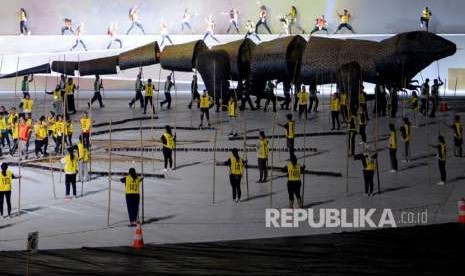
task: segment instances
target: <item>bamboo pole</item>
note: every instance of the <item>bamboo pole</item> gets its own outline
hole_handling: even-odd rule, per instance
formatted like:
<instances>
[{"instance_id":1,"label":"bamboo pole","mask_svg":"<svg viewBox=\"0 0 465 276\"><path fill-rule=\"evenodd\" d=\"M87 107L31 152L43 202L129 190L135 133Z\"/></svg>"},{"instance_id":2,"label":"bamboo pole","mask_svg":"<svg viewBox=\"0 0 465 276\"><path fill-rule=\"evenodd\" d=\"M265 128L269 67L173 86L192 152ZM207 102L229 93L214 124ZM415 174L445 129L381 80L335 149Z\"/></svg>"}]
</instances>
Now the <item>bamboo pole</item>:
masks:
<instances>
[{"instance_id":1,"label":"bamboo pole","mask_svg":"<svg viewBox=\"0 0 465 276\"><path fill-rule=\"evenodd\" d=\"M212 185L213 183L212 194L212 204L215 204L215 197L216 179L216 155L217 137L218 132L217 128L215 128L214 134L214 138L213 157L213 171L212 175L213 179Z\"/></svg>"},{"instance_id":2,"label":"bamboo pole","mask_svg":"<svg viewBox=\"0 0 465 276\"><path fill-rule=\"evenodd\" d=\"M175 103L174 110L175 108L174 120L174 140L176 136L177 124L177 88L174 71L171 72L173 78L175 94ZM174 156L173 160L174 166L174 170L176 170L177 164L176 144L176 143L175 141L173 151Z\"/></svg>"},{"instance_id":3,"label":"bamboo pole","mask_svg":"<svg viewBox=\"0 0 465 276\"><path fill-rule=\"evenodd\" d=\"M247 199L249 199L249 183L248 178L247 159L247 144L246 146L247 138L247 131L246 116L246 112L245 109L242 117L243 121L243 157L245 165L245 173L246 189Z\"/></svg>"},{"instance_id":4,"label":"bamboo pole","mask_svg":"<svg viewBox=\"0 0 465 276\"><path fill-rule=\"evenodd\" d=\"M271 149L272 147L271 154L271 160L270 179L270 209L273 205L273 175L274 161L274 157L275 137L275 132L276 122L277 112L273 112L272 125L272 140ZM276 100L277 98L275 89L276 91L277 89L277 84L274 89L274 96Z\"/></svg>"},{"instance_id":5,"label":"bamboo pole","mask_svg":"<svg viewBox=\"0 0 465 276\"><path fill-rule=\"evenodd\" d=\"M107 213L107 226L111 225L110 224L111 201L112 179L111 177L112 167L112 122L110 119L109 131L110 129L109 136L109 168L108 179L109 185L108 194Z\"/></svg>"},{"instance_id":6,"label":"bamboo pole","mask_svg":"<svg viewBox=\"0 0 465 276\"><path fill-rule=\"evenodd\" d=\"M17 85L18 71L20 58L18 54L17 61L16 69L15 84L15 99L17 99Z\"/></svg>"},{"instance_id":7,"label":"bamboo pole","mask_svg":"<svg viewBox=\"0 0 465 276\"><path fill-rule=\"evenodd\" d=\"M89 140L89 145L88 149L89 153L89 184L92 180L92 126L93 122L92 115L92 105L90 105L89 110L90 125Z\"/></svg>"},{"instance_id":8,"label":"bamboo pole","mask_svg":"<svg viewBox=\"0 0 465 276\"><path fill-rule=\"evenodd\" d=\"M306 146L306 120L304 120L304 124L303 128L304 134L304 143L303 160L303 164L304 170L305 170L306 162L306 150L305 152ZM302 206L304 205L305 201L305 171L304 172L303 170L302 177L303 181L302 186Z\"/></svg>"},{"instance_id":9,"label":"bamboo pole","mask_svg":"<svg viewBox=\"0 0 465 276\"><path fill-rule=\"evenodd\" d=\"M141 163L141 174L143 177L144 173L144 149L143 140L142 123L142 119L140 122L140 135L141 153L140 159ZM141 224L145 223L144 222L144 182L142 179L141 188L141 197L142 195L141 202Z\"/></svg>"},{"instance_id":10,"label":"bamboo pole","mask_svg":"<svg viewBox=\"0 0 465 276\"><path fill-rule=\"evenodd\" d=\"M18 216L21 215L21 186L22 180L21 182L21 177L18 180ZM21 171L22 157L22 149L23 148L19 147L19 154L18 169L18 173L20 177L21 175ZM20 143L19 145L21 145ZM2 207L3 209L3 206Z\"/></svg>"},{"instance_id":11,"label":"bamboo pole","mask_svg":"<svg viewBox=\"0 0 465 276\"><path fill-rule=\"evenodd\" d=\"M52 168L52 160L51 155L49 155L50 171L51 176L52 180L53 193L54 199L57 199L56 192L55 182L53 169Z\"/></svg>"},{"instance_id":12,"label":"bamboo pole","mask_svg":"<svg viewBox=\"0 0 465 276\"><path fill-rule=\"evenodd\" d=\"M79 108L79 99L80 83L80 56L78 53L78 64L77 62L78 70L78 75L77 79L78 77L77 83L78 81L78 87L76 95L76 109Z\"/></svg>"}]
</instances>

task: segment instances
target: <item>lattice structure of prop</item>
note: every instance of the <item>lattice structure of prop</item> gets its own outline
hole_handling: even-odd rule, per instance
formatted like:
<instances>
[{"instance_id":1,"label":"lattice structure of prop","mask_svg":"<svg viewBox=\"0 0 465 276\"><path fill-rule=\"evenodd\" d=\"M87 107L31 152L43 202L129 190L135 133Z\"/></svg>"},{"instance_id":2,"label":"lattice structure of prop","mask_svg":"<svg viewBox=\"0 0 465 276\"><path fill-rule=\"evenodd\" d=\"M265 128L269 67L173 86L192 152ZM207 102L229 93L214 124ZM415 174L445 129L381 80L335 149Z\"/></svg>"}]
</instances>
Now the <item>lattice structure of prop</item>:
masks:
<instances>
[{"instance_id":1,"label":"lattice structure of prop","mask_svg":"<svg viewBox=\"0 0 465 276\"><path fill-rule=\"evenodd\" d=\"M199 40L188 43L166 46L160 56L160 63L163 69L173 71L191 72L195 68L197 59L199 54L203 52L209 50L205 43L201 40Z\"/></svg>"},{"instance_id":2,"label":"lattice structure of prop","mask_svg":"<svg viewBox=\"0 0 465 276\"><path fill-rule=\"evenodd\" d=\"M132 68L136 68L144 66L150 66L148 65L158 64L160 60L160 49L158 44L155 40L155 42L150 43L140 47L124 52L119 55L119 66L121 70L129 69Z\"/></svg>"}]
</instances>

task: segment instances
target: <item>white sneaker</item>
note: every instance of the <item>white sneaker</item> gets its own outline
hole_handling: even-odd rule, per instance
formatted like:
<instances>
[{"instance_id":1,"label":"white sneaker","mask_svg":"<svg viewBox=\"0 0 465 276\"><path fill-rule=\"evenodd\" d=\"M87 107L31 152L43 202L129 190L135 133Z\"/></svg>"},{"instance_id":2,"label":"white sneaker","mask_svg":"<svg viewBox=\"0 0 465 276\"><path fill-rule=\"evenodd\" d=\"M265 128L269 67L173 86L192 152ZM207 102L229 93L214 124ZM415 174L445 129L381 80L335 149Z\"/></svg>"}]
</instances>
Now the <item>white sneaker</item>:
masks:
<instances>
[{"instance_id":1,"label":"white sneaker","mask_svg":"<svg viewBox=\"0 0 465 276\"><path fill-rule=\"evenodd\" d=\"M390 173L397 173L397 171L393 169L392 170L391 168Z\"/></svg>"},{"instance_id":2,"label":"white sneaker","mask_svg":"<svg viewBox=\"0 0 465 276\"><path fill-rule=\"evenodd\" d=\"M167 172L168 171L165 167L163 170L163 172Z\"/></svg>"},{"instance_id":3,"label":"white sneaker","mask_svg":"<svg viewBox=\"0 0 465 276\"><path fill-rule=\"evenodd\" d=\"M445 184L445 182L441 181L437 183L437 185L442 186L446 185Z\"/></svg>"}]
</instances>

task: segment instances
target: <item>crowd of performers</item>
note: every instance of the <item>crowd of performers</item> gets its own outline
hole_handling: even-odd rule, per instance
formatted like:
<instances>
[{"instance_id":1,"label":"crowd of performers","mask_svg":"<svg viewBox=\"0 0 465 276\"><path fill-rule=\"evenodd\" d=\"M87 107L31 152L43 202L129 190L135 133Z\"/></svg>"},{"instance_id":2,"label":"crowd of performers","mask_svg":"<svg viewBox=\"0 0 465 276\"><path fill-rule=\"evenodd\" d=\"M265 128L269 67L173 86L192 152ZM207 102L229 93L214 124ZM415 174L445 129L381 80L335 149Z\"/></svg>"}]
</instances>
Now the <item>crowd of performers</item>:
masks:
<instances>
[{"instance_id":1,"label":"crowd of performers","mask_svg":"<svg viewBox=\"0 0 465 276\"><path fill-rule=\"evenodd\" d=\"M256 21L250 18L244 20L243 31L246 37L252 37L260 41L259 33L263 30L268 34L272 34L269 24L270 20L270 9L265 5L259 3L258 18ZM296 7L291 6L289 11L284 15L279 15L277 18L282 26L282 30L278 33L281 35L291 35L297 32L304 34L306 33L305 29L300 25L299 20L300 16ZM87 47L82 37L85 33L85 24L81 22L75 25L71 17L62 18L63 24L61 31L62 36L68 33L75 36L76 40L71 50L73 50L80 46L87 52ZM238 34L241 33L241 12L234 7L229 10L219 14L226 17L229 23L227 28L224 33L229 34L234 32ZM126 32L126 36L139 29L139 33L145 35L146 33L140 16L141 10L138 6L134 6L129 9L128 15L130 26ZM186 8L180 17L180 22L179 26L181 33L187 31L193 34L193 20L198 14ZM349 31L355 33L351 23L352 19L351 13L346 9L341 12L336 12L339 22L333 34L335 34L345 28ZM210 38L218 43L219 41L215 35L216 31L216 23L214 14L210 14L204 19L205 29L203 40ZM117 42L121 49L123 46L122 38L118 36L118 21L112 21L107 28L107 34L109 37L108 49L112 48L113 42ZM20 35L27 35L31 34L29 23L28 14L23 7L18 11ZM315 19L314 24L311 28L310 34L323 31L329 34L328 26L328 22L324 15L320 15ZM160 22L160 28L159 32L162 37L161 46L166 42L173 44L170 34L171 25L163 20ZM426 6L421 12L420 19L420 27L428 31L429 29L429 22L432 16L431 10Z\"/></svg>"},{"instance_id":2,"label":"crowd of performers","mask_svg":"<svg viewBox=\"0 0 465 276\"><path fill-rule=\"evenodd\" d=\"M94 94L82 116L73 120L79 124L79 130L75 131L72 118L76 114L75 93L80 87L74 83L74 79L62 75L54 90L45 92L53 97L53 109L49 113L38 116L29 92L29 83L33 80L33 76L24 76L21 86L23 97L17 105L7 108L0 105L0 156L9 154L11 158L28 159L31 152L38 158L49 158L50 154L60 158L64 166L66 193L66 198L76 197L76 181L90 181L89 166L91 145L90 138L93 121L88 112L93 102L98 101L101 108L105 107L102 100L103 80L96 74L93 87ZM266 100L263 111L267 112L268 104L273 103L272 112L278 112L277 104L286 114L286 121L276 124L284 129L290 161L283 170L288 176L289 207L302 207L300 192L302 183L301 178L306 169L299 163L295 154L294 143L298 124L305 121L311 113L320 112L317 85L295 85L293 89L290 85L283 85L283 96L275 94L278 83L271 81L267 82L265 92L252 103L249 84L240 82L236 89L231 89L227 99L214 100L206 90L200 93L196 74L191 82L191 100L187 108L198 108L200 112L199 128L203 127L205 118L207 126L211 126L209 110L216 106L216 112L224 111L228 114L230 131L229 136L233 138L238 136L238 111L246 109L247 103L252 111L262 109L261 101ZM368 148L366 127L371 122L367 105L370 97L361 85L357 98L359 103L355 104L350 100L354 98L338 88L330 97L329 104L332 131L346 130L347 136L347 157L362 161L365 186L365 193L369 196L373 195L374 177L377 166L378 151ZM411 162L411 145L415 142L412 134L416 126L417 116L434 117L439 105L439 89L443 82L439 78L434 80L432 86L428 78L409 94L407 105L411 108L410 116L402 118L402 125L396 125L394 120L390 120L387 144L391 166L391 173L398 173L398 163L397 152L399 139L404 144L403 162ZM373 117L389 116L393 118L397 117L399 102L399 94L408 92L391 87L377 85L375 89ZM144 81L141 69L136 79L134 89L135 95L129 103L129 108L136 108L136 101L140 103L141 112L147 115L147 108L150 104L149 114L156 114L158 107L154 101L160 90L151 79ZM135 170L131 168L128 175L120 180L126 184L126 196L131 227L135 225L138 210L140 186L143 177L136 174ZM229 177L235 202L241 202L241 179L248 162L240 157L237 149L233 149L230 157L224 164L230 167ZM268 182L268 166L269 142L264 131L260 131L257 147L257 153L259 176L258 183ZM172 171L176 136L168 124L160 138L163 145L164 171ZM3 201L6 197L8 216L12 212L10 203L12 182L17 176L13 175L4 162L0 178L0 205L3 216ZM447 149L445 136L441 135L437 139L437 144L432 145L437 151L438 165L440 173L440 181L437 185L445 185L447 178L446 171ZM463 157L463 127L460 116L456 115L449 125L453 136L454 153L455 157ZM165 100L160 102L160 110L166 104L166 109L171 109L171 92L175 86L172 76L168 75L164 84ZM290 112L291 109L298 115L297 121ZM32 140L34 144L34 150L29 151ZM358 135L360 140L357 146Z\"/></svg>"}]
</instances>

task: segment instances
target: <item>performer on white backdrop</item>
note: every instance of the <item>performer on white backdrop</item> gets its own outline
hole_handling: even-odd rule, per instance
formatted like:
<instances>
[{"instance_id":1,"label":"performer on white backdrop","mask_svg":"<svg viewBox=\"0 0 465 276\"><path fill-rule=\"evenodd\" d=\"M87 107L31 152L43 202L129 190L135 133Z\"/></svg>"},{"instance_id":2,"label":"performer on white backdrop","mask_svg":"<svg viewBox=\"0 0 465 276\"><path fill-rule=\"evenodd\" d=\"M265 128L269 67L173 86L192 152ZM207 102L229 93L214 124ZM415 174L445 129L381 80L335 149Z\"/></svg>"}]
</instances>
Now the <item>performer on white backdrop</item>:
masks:
<instances>
[{"instance_id":1,"label":"performer on white backdrop","mask_svg":"<svg viewBox=\"0 0 465 276\"><path fill-rule=\"evenodd\" d=\"M110 26L108 28L107 34L109 35L110 39L110 41L107 47L107 49L110 49L112 45L113 42L115 42L119 43L120 47L118 48L122 48L122 42L120 38L118 37L117 33L118 27L118 23L116 22L111 22Z\"/></svg>"},{"instance_id":2,"label":"performer on white backdrop","mask_svg":"<svg viewBox=\"0 0 465 276\"><path fill-rule=\"evenodd\" d=\"M188 8L185 8L182 18L181 23L181 30L184 31L184 27L186 27L186 29L189 29L193 34L191 23L192 18L194 15L193 13L189 12Z\"/></svg>"},{"instance_id":3,"label":"performer on white backdrop","mask_svg":"<svg viewBox=\"0 0 465 276\"><path fill-rule=\"evenodd\" d=\"M220 42L214 35L215 25L216 25L212 15L211 15L207 18L209 19L205 19L207 26L206 32L203 38L204 42L208 36L209 37L210 37L217 42L220 43Z\"/></svg>"},{"instance_id":4,"label":"performer on white backdrop","mask_svg":"<svg viewBox=\"0 0 465 276\"><path fill-rule=\"evenodd\" d=\"M226 32L229 34L230 31L233 26L235 28L237 33L240 33L239 29L238 18L240 13L239 10L235 9L236 8L231 8L228 12L224 12L221 14L226 15L230 16L229 17L229 24L228 28Z\"/></svg>"},{"instance_id":5,"label":"performer on white backdrop","mask_svg":"<svg viewBox=\"0 0 465 276\"><path fill-rule=\"evenodd\" d=\"M18 11L19 20L20 34L23 35L30 35L30 31L28 25L28 19L26 10L24 8L20 8L19 13Z\"/></svg>"},{"instance_id":6,"label":"performer on white backdrop","mask_svg":"<svg viewBox=\"0 0 465 276\"><path fill-rule=\"evenodd\" d=\"M298 24L298 14L297 9L295 6L291 6L290 12L286 15L287 20L289 25L289 34L292 34L292 29L293 25L294 27L302 32L302 34L304 34L306 33L304 29Z\"/></svg>"},{"instance_id":7,"label":"performer on white backdrop","mask_svg":"<svg viewBox=\"0 0 465 276\"><path fill-rule=\"evenodd\" d=\"M173 44L173 43L170 37L168 28L168 24L166 22L162 21L160 25L160 32L162 39L160 46L161 47L163 47L165 40L165 39L169 41L172 46Z\"/></svg>"},{"instance_id":8,"label":"performer on white backdrop","mask_svg":"<svg viewBox=\"0 0 465 276\"><path fill-rule=\"evenodd\" d=\"M288 18L285 16L278 16L278 18L282 25L282 30L279 34L279 38L280 37L283 35L289 35L290 33L290 27Z\"/></svg>"},{"instance_id":9,"label":"performer on white backdrop","mask_svg":"<svg viewBox=\"0 0 465 276\"><path fill-rule=\"evenodd\" d=\"M145 36L145 32L140 20L139 19L139 7L136 5L129 10L129 18L131 22L131 25L126 34L127 35L129 34L131 30L135 27L138 27L142 32Z\"/></svg>"},{"instance_id":10,"label":"performer on white backdrop","mask_svg":"<svg viewBox=\"0 0 465 276\"><path fill-rule=\"evenodd\" d=\"M60 19L64 21L64 25L61 29L61 34L64 35L66 31L68 31L73 34L75 34L75 32L73 26L72 19L68 18L61 19L61 15L60 18Z\"/></svg>"},{"instance_id":11,"label":"performer on white backdrop","mask_svg":"<svg viewBox=\"0 0 465 276\"><path fill-rule=\"evenodd\" d=\"M260 5L260 3L261 2L257 2L260 6L259 12L259 20L256 25L255 27L255 31L258 35L258 27L262 25L266 28L270 35L272 33L267 23L268 10L266 6L264 5Z\"/></svg>"},{"instance_id":12,"label":"performer on white backdrop","mask_svg":"<svg viewBox=\"0 0 465 276\"><path fill-rule=\"evenodd\" d=\"M311 34L312 34L319 31L326 31L327 34L329 34L327 27L328 25L327 20L326 20L324 15L320 15L315 21L315 26L311 32Z\"/></svg>"},{"instance_id":13,"label":"performer on white backdrop","mask_svg":"<svg viewBox=\"0 0 465 276\"><path fill-rule=\"evenodd\" d=\"M255 27L253 22L251 20L247 20L246 27L246 32L245 38L247 38L251 36L254 36L257 40L261 41L260 37L258 35L255 31Z\"/></svg>"},{"instance_id":14,"label":"performer on white backdrop","mask_svg":"<svg viewBox=\"0 0 465 276\"><path fill-rule=\"evenodd\" d=\"M82 35L83 35L85 31L84 28L84 23L81 22L78 26L76 30L75 37L76 37L76 41L74 46L69 50L72 51L79 45L77 44L81 44L85 51L88 51L86 46L82 39Z\"/></svg>"}]
</instances>

